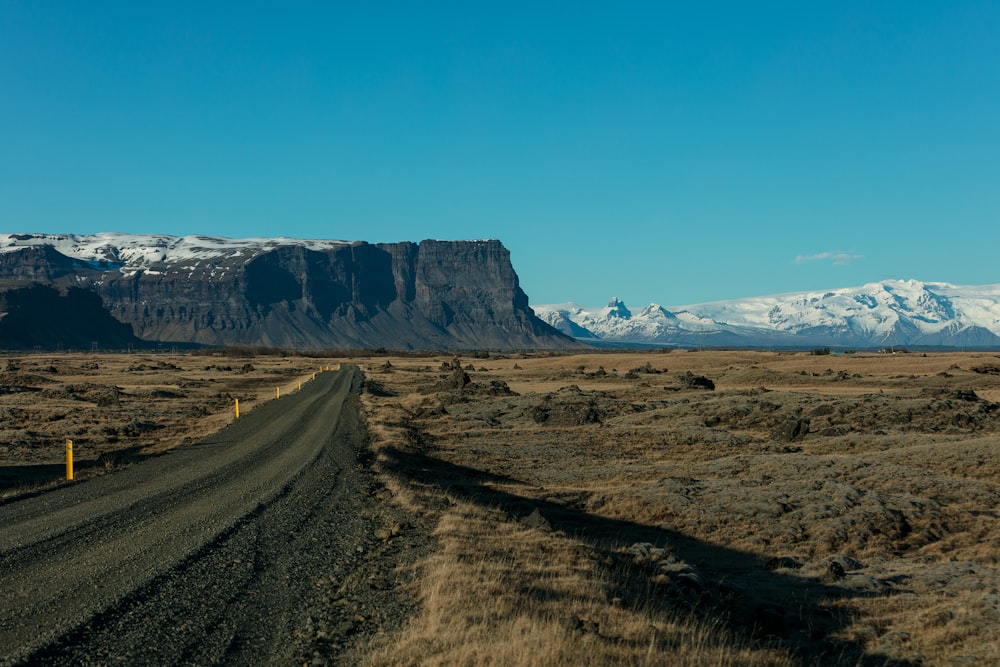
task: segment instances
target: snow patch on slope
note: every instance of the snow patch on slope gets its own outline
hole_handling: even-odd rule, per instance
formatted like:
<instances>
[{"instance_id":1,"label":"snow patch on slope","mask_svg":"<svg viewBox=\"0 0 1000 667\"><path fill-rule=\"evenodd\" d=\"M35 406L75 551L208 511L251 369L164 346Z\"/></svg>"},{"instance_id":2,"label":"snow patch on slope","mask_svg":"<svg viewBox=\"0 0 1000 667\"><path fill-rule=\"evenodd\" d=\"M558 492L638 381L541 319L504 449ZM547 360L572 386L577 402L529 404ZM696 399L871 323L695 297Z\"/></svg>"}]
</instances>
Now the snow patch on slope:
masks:
<instances>
[{"instance_id":1,"label":"snow patch on slope","mask_svg":"<svg viewBox=\"0 0 1000 667\"><path fill-rule=\"evenodd\" d=\"M315 250L325 250L349 244L346 240L307 240L282 237L233 239L213 236L191 235L182 237L152 234L131 234L106 232L90 235L64 234L0 234L0 252L15 252L27 247L49 246L66 256L104 268L117 268L125 273L146 269L158 264L190 264L192 268L203 262L210 262L222 259L241 259L247 261L269 250L283 246L300 246Z\"/></svg>"},{"instance_id":2,"label":"snow patch on slope","mask_svg":"<svg viewBox=\"0 0 1000 667\"><path fill-rule=\"evenodd\" d=\"M617 297L605 308L587 308L574 304L541 305L532 307L542 319L569 335L617 342L687 344L704 341L708 335L725 336L729 344L839 345L864 346L919 344L947 345L951 344L1000 345L1000 285L959 286L948 283L907 280L888 280L851 288L793 293L664 308L654 303L633 314Z\"/></svg>"}]
</instances>

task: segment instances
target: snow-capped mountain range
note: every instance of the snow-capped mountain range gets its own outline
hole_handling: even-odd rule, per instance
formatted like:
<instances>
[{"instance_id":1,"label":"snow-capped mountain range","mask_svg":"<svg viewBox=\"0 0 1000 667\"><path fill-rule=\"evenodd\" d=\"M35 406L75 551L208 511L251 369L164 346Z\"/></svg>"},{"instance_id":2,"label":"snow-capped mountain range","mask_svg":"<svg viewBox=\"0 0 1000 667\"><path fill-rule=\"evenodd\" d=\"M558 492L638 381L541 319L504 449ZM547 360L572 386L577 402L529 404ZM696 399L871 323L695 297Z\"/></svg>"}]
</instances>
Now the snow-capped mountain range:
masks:
<instances>
[{"instance_id":1,"label":"snow-capped mountain range","mask_svg":"<svg viewBox=\"0 0 1000 667\"><path fill-rule=\"evenodd\" d=\"M976 347L1000 349L1000 284L973 286L911 280L889 280L856 287L665 307L653 303L633 313L616 297L605 308L587 308L571 303L533 306L534 313L543 321L579 340L593 343L674 346L814 347L819 346L870 348L887 346ZM21 250L50 248L81 267L90 267L105 277L110 272L129 279L154 278L171 275L210 282L228 280L282 248L296 247L333 255L359 252L349 241L278 238L232 239L197 235L181 237L152 234L101 233L92 235L62 234L0 234L0 259ZM12 261L0 260L13 278L34 273ZM480 260L462 255L467 270ZM95 290L105 285L105 278L95 278ZM465 242L474 246L493 242ZM255 279L261 271L254 270L250 278ZM396 252L389 244L384 251ZM366 276L373 268L363 267Z\"/></svg>"},{"instance_id":2,"label":"snow-capped mountain range","mask_svg":"<svg viewBox=\"0 0 1000 667\"><path fill-rule=\"evenodd\" d=\"M104 268L115 268L127 275L140 270L149 271L155 265L163 264L194 267L207 262L219 264L234 259L243 263L270 250L284 246L298 246L321 251L349 245L349 241L296 239L283 237L271 238L244 238L240 239L195 235L181 237L157 234L136 234L106 232L89 235L83 234L0 234L0 253L15 252L27 247L51 247L65 256Z\"/></svg>"},{"instance_id":3,"label":"snow-capped mountain range","mask_svg":"<svg viewBox=\"0 0 1000 667\"><path fill-rule=\"evenodd\" d=\"M632 313L620 299L613 298L605 308L585 308L572 303L532 306L539 318L570 336L595 343L694 346L804 347L824 346L869 348L890 346L1000 348L1000 284L969 286L911 280L887 280L856 287L810 292L802 292L671 307L653 304Z\"/></svg>"}]
</instances>

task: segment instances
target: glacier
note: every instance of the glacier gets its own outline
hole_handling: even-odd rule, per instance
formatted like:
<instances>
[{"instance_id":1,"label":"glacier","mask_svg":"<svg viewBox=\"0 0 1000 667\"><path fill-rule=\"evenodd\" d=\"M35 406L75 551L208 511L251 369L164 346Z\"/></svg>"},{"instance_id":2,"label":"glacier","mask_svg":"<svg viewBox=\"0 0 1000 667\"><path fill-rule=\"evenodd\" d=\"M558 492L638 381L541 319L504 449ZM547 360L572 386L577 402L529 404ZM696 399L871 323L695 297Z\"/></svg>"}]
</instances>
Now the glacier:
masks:
<instances>
[{"instance_id":1,"label":"glacier","mask_svg":"<svg viewBox=\"0 0 1000 667\"><path fill-rule=\"evenodd\" d=\"M537 317L568 335L597 344L625 344L675 346L813 347L817 346L875 348L895 346L1000 348L1000 284L965 286L942 282L923 282L911 279L874 282L857 287L801 292L665 307L654 303L634 312L615 296L604 308L588 308L572 303L532 305Z\"/></svg>"}]
</instances>

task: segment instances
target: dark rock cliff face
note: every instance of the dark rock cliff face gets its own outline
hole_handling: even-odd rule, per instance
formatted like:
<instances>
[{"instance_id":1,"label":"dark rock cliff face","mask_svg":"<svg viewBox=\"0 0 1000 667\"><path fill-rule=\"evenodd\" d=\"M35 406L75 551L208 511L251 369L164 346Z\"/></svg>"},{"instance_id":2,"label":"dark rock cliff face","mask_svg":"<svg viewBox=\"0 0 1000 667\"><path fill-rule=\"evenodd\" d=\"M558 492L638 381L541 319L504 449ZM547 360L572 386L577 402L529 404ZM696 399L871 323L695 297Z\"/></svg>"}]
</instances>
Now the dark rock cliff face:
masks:
<instances>
[{"instance_id":1,"label":"dark rock cliff face","mask_svg":"<svg viewBox=\"0 0 1000 667\"><path fill-rule=\"evenodd\" d=\"M79 272L86 274L101 272L91 272L87 264L66 256L49 246L39 247L28 247L13 253L0 253L0 278L7 280L22 281L37 283L53 283Z\"/></svg>"},{"instance_id":2,"label":"dark rock cliff face","mask_svg":"<svg viewBox=\"0 0 1000 667\"><path fill-rule=\"evenodd\" d=\"M95 345L99 348L124 348L130 345L141 346L142 342L133 335L131 327L116 320L103 307L99 296L86 289L72 287L62 289L38 284L17 286L9 284L0 288L0 347L7 349L30 349L36 346L48 349L62 347L66 349L90 349Z\"/></svg>"},{"instance_id":3,"label":"dark rock cliff face","mask_svg":"<svg viewBox=\"0 0 1000 667\"><path fill-rule=\"evenodd\" d=\"M487 349L553 348L579 345L535 317L510 262L509 252L498 240L380 244L354 243L317 251L295 243L266 249L255 253L156 263L132 271L70 259L48 247L28 248L0 255L0 276L85 287L96 292L114 317L128 324L143 340L182 343L261 345L298 348Z\"/></svg>"}]
</instances>

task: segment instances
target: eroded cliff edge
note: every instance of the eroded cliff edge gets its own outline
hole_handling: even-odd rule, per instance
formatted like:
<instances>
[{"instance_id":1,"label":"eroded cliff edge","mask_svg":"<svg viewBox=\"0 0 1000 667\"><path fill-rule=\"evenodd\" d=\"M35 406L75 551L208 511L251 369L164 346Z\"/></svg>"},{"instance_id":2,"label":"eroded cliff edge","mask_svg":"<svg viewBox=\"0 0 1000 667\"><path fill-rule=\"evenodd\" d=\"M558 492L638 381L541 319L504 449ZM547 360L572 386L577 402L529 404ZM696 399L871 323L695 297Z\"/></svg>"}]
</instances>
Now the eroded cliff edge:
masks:
<instances>
[{"instance_id":1,"label":"eroded cliff edge","mask_svg":"<svg viewBox=\"0 0 1000 667\"><path fill-rule=\"evenodd\" d=\"M86 288L99 295L108 311L143 340L158 342L270 346L295 348L488 349L563 348L577 344L534 316L511 263L509 252L499 240L405 242L388 244L346 243L320 245L280 238L266 243L230 245L205 237L204 252L170 253L171 245L204 237L156 237L165 250L115 246L122 234L102 245L85 236L46 243L46 235L11 235L6 252L0 253L0 278ZM87 247L86 253L66 249Z\"/></svg>"}]
</instances>

